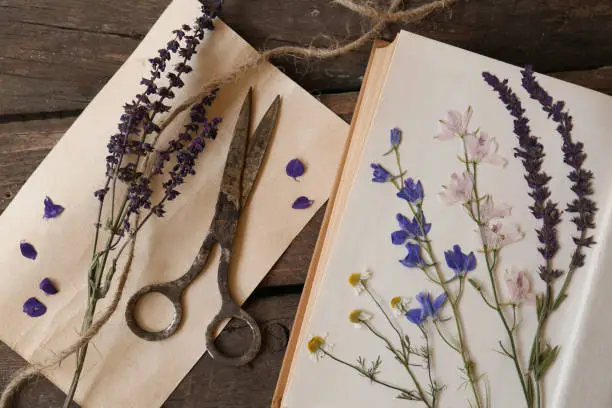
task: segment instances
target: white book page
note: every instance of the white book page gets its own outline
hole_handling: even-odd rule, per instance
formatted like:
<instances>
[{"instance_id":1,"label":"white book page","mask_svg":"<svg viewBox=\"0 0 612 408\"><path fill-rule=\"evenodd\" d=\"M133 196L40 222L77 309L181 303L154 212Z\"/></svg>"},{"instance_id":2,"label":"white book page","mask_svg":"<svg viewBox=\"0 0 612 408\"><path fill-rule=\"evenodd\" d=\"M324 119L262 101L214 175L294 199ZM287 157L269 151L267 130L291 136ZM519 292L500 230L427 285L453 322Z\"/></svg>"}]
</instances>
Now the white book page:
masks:
<instances>
[{"instance_id":1,"label":"white book page","mask_svg":"<svg viewBox=\"0 0 612 408\"><path fill-rule=\"evenodd\" d=\"M394 155L382 156L390 149L389 130L398 126L403 132L401 159L408 176L421 180L425 191L423 208L431 228L432 247L449 278L452 274L445 264L443 252L459 243L464 252L475 251L478 267L467 275L483 283L490 295L488 276L475 224L460 205L447 206L437 196L452 174L466 169L456 158L463 151L459 140L441 141L434 139L448 110L465 111L469 105L473 110L470 129L480 128L499 142L498 154L509 160L506 167L479 164L479 192L491 194L496 202L511 205L513 214L504 221L519 224L526 237L502 250L498 278L503 281L505 269L514 266L528 271L535 293L546 288L536 273L542 262L534 229L542 226L527 209L532 203L521 162L512 155L517 142L510 114L480 74L487 70L501 78L509 78L509 84L520 97L534 135L539 136L546 154L543 168L552 178L549 184L553 199L563 209L574 198L567 175L571 169L562 162L561 139L554 124L522 88L519 68L402 31L378 110L374 117L361 162L317 293L312 293L310 320L303 323L301 340L298 344L282 407L400 407L419 404L397 398L398 392L371 382L352 369L327 357L314 362L306 346L311 335L324 336L332 355L354 364L359 355L369 361L382 357L379 378L414 390L410 378L383 343L365 328L354 328L347 318L352 309L362 309L373 313L372 325L397 345L397 336L367 294L355 295L347 280L350 274L370 270L373 277L368 283L388 311L390 298L400 296L413 297L410 307L419 307L413 296L424 290L439 294L439 287L426 280L422 271L405 267L397 261L407 256L405 247L392 245L389 234L398 229L396 213L412 216L405 201L397 198L392 184L373 183L370 163L380 162L389 170L396 169ZM606 357L611 355L612 324L600 314L610 308L606 289L612 285L605 267L608 236L612 173L609 166L612 120L612 97L538 74L539 83L557 100L565 100L574 119L573 138L583 142L588 156L584 167L595 173L593 198L598 205L595 234L596 246L586 252L586 265L577 271L567 299L550 320L546 336L562 349L544 384L544 406L557 408L576 407L587 401L595 408L611 405ZM493 408L514 408L526 405L512 361L499 353L498 341L507 337L497 313L487 307L473 287L466 285L461 304L467 343L479 374L485 374L480 389L484 392L486 382ZM443 343L428 324L435 364L434 375L445 387L438 407L467 407L471 389L465 387L459 355ZM520 325L518 347L525 366L536 325L535 306L523 305L519 313ZM571 238L576 232L569 213L564 213L558 234L561 248L555 259L555 267L566 270L574 247ZM418 345L423 344L419 329L402 316L398 317L399 326ZM426 370L414 369L421 381L426 380ZM445 305L443 315L450 316L449 304Z\"/></svg>"}]
</instances>

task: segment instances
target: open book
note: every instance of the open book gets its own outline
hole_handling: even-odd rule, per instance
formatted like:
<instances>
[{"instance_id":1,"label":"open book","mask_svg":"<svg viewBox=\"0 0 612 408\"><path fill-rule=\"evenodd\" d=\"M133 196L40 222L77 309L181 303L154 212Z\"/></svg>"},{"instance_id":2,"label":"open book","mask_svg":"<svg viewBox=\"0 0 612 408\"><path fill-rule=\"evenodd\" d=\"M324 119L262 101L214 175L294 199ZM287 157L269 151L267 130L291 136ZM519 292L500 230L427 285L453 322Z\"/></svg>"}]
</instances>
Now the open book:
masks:
<instances>
[{"instance_id":1,"label":"open book","mask_svg":"<svg viewBox=\"0 0 612 408\"><path fill-rule=\"evenodd\" d=\"M612 355L612 322L607 317L612 277L608 270L610 238L608 233L612 176L609 159L612 148L612 97L402 31L391 45L375 45L355 113L349 145L314 256L273 403L274 407L391 407L414 406L515 408L520 407L609 407L612 403L612 381L607 371Z\"/></svg>"}]
</instances>

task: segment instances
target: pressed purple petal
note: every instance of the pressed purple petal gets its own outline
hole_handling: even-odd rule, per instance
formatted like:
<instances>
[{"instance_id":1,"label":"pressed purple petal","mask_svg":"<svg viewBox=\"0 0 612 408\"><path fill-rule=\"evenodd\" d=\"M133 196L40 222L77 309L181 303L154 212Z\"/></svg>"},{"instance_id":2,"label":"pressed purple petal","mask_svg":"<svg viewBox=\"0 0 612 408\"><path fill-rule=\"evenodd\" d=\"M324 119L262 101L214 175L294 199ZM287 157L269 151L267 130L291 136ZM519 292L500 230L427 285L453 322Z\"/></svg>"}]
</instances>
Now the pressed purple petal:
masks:
<instances>
[{"instance_id":1,"label":"pressed purple petal","mask_svg":"<svg viewBox=\"0 0 612 408\"><path fill-rule=\"evenodd\" d=\"M48 295L52 295L58 293L58 290L51 280L48 278L44 278L40 283L39 288Z\"/></svg>"},{"instance_id":2,"label":"pressed purple petal","mask_svg":"<svg viewBox=\"0 0 612 408\"><path fill-rule=\"evenodd\" d=\"M29 259L34 260L35 260L37 256L37 252L33 245L25 241L21 241L20 245L20 249L23 256Z\"/></svg>"},{"instance_id":3,"label":"pressed purple petal","mask_svg":"<svg viewBox=\"0 0 612 408\"><path fill-rule=\"evenodd\" d=\"M416 309L412 309L408 310L405 314L405 317L411 322L417 325L419 325L423 324L424 318L422 309L414 308Z\"/></svg>"},{"instance_id":4,"label":"pressed purple petal","mask_svg":"<svg viewBox=\"0 0 612 408\"><path fill-rule=\"evenodd\" d=\"M314 201L304 196L301 196L296 199L292 205L293 210L294 209L306 209L310 207L313 203Z\"/></svg>"},{"instance_id":5,"label":"pressed purple petal","mask_svg":"<svg viewBox=\"0 0 612 408\"><path fill-rule=\"evenodd\" d=\"M34 297L31 297L24 303L23 308L23 312L27 314L28 316L33 317L37 317L41 316L46 313L47 309L45 305L40 302L39 300Z\"/></svg>"},{"instance_id":6,"label":"pressed purple petal","mask_svg":"<svg viewBox=\"0 0 612 408\"><path fill-rule=\"evenodd\" d=\"M52 199L50 197L46 196L44 200L44 214L43 218L48 219L54 218L58 216L64 211L64 207L58 204L53 203Z\"/></svg>"},{"instance_id":7,"label":"pressed purple petal","mask_svg":"<svg viewBox=\"0 0 612 408\"><path fill-rule=\"evenodd\" d=\"M295 179L298 177L303 175L305 170L304 164L297 158L290 161L289 162L286 167L286 174L290 177L294 178Z\"/></svg>"}]
</instances>

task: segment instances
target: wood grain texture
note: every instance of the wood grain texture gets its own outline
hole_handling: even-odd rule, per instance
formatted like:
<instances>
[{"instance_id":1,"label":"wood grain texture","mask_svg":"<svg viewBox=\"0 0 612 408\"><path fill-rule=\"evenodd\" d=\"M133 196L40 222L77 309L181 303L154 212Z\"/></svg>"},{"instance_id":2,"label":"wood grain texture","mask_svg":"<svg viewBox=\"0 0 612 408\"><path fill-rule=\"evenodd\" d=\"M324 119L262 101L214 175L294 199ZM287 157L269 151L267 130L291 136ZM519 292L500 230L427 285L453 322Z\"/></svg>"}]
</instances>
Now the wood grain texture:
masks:
<instances>
[{"instance_id":1,"label":"wood grain texture","mask_svg":"<svg viewBox=\"0 0 612 408\"><path fill-rule=\"evenodd\" d=\"M3 94L0 100L0 116L39 112L70 111L83 108L121 65L169 2L165 0L134 0L127 2L87 0L0 0L0 88ZM424 22L403 26L417 33L515 64L531 63L540 72L553 72L590 69L612 65L612 3L598 0L460 0L453 8L428 17ZM223 19L254 46L260 49L289 44L322 45L354 39L367 27L367 22L327 0L225 0ZM370 50L365 49L331 61L296 61L292 58L276 61L286 73L311 92L358 90ZM385 39L392 39L399 26L391 26L384 34ZM416 6L424 1L419 0L408 3Z\"/></svg>"}]
</instances>

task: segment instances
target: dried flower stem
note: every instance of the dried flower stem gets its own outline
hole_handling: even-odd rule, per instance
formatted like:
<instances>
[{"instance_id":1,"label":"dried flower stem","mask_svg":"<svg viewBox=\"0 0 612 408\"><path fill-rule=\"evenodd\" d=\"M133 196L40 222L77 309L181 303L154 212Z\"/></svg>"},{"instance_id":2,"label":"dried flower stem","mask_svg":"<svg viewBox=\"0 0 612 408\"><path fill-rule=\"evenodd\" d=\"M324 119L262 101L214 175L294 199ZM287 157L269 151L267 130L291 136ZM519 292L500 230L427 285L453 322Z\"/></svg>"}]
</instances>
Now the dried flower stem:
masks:
<instances>
[{"instance_id":1,"label":"dried flower stem","mask_svg":"<svg viewBox=\"0 0 612 408\"><path fill-rule=\"evenodd\" d=\"M444 342L459 354L462 360L464 369L473 394L476 407L482 408L481 396L477 386L479 376L476 374L474 364L470 356L469 350L465 340L462 315L458 303L461 294L454 296L450 289L434 253L432 245L427 233L423 225L422 218L423 213L421 205L416 206L411 203L408 203L415 220L417 220L423 239L419 244L426 252L429 257L428 265L432 265L437 276L433 277L428 273L428 267L422 268L427 278L440 286L443 291L447 294L452 311L452 317L456 328L458 345L454 347L443 337ZM395 146L396 158L399 174L402 173L400 158L397 146ZM399 193L401 187L394 178L391 181ZM461 283L464 281L465 277L460 279Z\"/></svg>"},{"instance_id":2,"label":"dried flower stem","mask_svg":"<svg viewBox=\"0 0 612 408\"><path fill-rule=\"evenodd\" d=\"M366 375L359 366L352 364L341 359L335 356L330 352L323 347L320 348L323 354L329 357L333 360L339 363L355 370L361 374L365 376L373 382L391 389L404 393L409 394L413 392L408 390L379 379L374 376Z\"/></svg>"},{"instance_id":3,"label":"dried flower stem","mask_svg":"<svg viewBox=\"0 0 612 408\"><path fill-rule=\"evenodd\" d=\"M433 402L429 402L418 379L411 367L409 362L410 346L406 342L402 334L393 322L380 303L376 298L368 287L366 282L363 283L365 290L385 317L390 326L391 326L398 336L402 348L401 352L384 336L377 331L369 322L363 322L364 325L377 337L385 343L389 351L391 351L399 362L403 365L415 385L418 394L421 399L429 408L433 408L436 404ZM430 369L429 363L428 368Z\"/></svg>"},{"instance_id":4,"label":"dried flower stem","mask_svg":"<svg viewBox=\"0 0 612 408\"><path fill-rule=\"evenodd\" d=\"M478 187L478 163L468 159L468 151L465 139L465 135L461 135L464 156L463 161L465 164L467 174L472 178L472 186L473 196L472 200L475 204L476 210L475 214L471 202L466 203L465 207L470 214L470 216L477 224L481 239L482 247L493 297L493 305L487 300L482 290L478 290L485 303L496 311L503 326L506 332L511 349L509 354L502 345L502 352L512 359L519 379L526 403L529 408L533 407L533 398L531 398L524 376L516 343L515 332L516 318L511 326L510 326L504 312L499 295L499 291L495 277L498 264L497 261L500 250L489 247L485 233L485 227L481 214L481 199Z\"/></svg>"}]
</instances>

